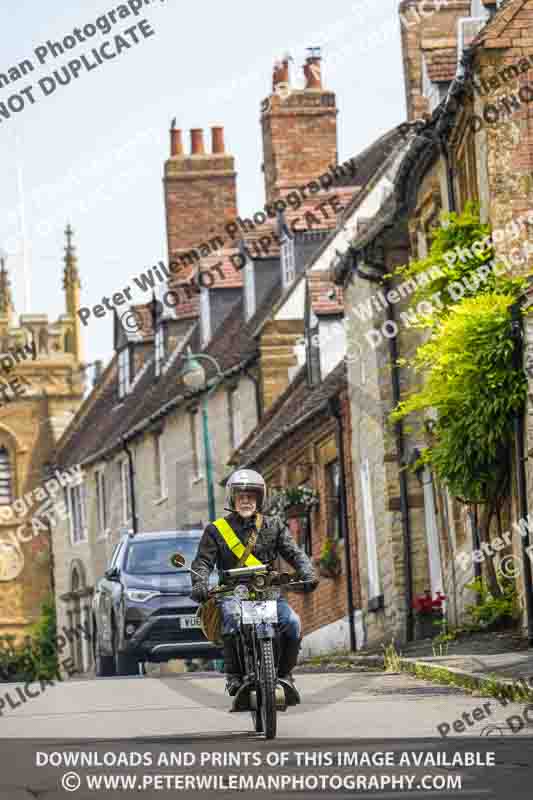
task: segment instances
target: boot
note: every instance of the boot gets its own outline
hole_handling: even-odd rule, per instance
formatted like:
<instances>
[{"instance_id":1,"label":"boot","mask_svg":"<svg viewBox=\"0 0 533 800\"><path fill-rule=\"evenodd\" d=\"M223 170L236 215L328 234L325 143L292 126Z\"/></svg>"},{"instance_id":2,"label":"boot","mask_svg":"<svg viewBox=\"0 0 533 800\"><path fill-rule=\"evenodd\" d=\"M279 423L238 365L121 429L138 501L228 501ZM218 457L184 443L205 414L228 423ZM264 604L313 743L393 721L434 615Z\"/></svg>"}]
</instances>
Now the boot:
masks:
<instances>
[{"instance_id":1,"label":"boot","mask_svg":"<svg viewBox=\"0 0 533 800\"><path fill-rule=\"evenodd\" d=\"M233 697L238 691L242 683L242 677L240 673L240 668L236 651L236 643L233 636L223 636L224 667L226 676L226 687L229 695Z\"/></svg>"},{"instance_id":2,"label":"boot","mask_svg":"<svg viewBox=\"0 0 533 800\"><path fill-rule=\"evenodd\" d=\"M288 680L294 686L294 680L292 675L292 671L297 663L298 654L300 649L301 640L289 639L283 638L281 644L281 654L278 669L278 677Z\"/></svg>"}]
</instances>

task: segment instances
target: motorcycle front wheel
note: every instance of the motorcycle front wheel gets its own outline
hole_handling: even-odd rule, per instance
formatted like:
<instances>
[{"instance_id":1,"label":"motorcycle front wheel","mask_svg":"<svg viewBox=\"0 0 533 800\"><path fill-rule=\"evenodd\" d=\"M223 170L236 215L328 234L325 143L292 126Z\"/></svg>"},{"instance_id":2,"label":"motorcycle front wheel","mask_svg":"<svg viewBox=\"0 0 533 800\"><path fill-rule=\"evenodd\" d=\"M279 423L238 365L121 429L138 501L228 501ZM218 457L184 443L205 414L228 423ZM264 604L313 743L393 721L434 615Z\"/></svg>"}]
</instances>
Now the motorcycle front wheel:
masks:
<instances>
[{"instance_id":1,"label":"motorcycle front wheel","mask_svg":"<svg viewBox=\"0 0 533 800\"><path fill-rule=\"evenodd\" d=\"M275 695L277 679L276 678L276 670L273 649L273 643L271 639L260 639L260 656L261 660L260 669L260 703L257 716L260 716L262 727L262 731L265 735L266 740L275 738L277 729L277 720L276 699ZM260 732L258 728L256 722L256 731Z\"/></svg>"}]
</instances>

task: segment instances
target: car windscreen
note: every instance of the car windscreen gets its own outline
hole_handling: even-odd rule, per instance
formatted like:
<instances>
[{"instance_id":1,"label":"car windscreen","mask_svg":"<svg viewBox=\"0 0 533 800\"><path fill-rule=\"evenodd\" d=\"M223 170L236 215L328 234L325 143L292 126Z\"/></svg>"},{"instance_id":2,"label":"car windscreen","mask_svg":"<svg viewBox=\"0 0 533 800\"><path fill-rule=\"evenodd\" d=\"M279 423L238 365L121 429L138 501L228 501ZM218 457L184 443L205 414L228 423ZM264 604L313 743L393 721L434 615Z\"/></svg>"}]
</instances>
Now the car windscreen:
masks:
<instances>
[{"instance_id":1,"label":"car windscreen","mask_svg":"<svg viewBox=\"0 0 533 800\"><path fill-rule=\"evenodd\" d=\"M129 546L125 568L126 573L135 575L170 574L178 572L170 563L170 557L179 551L186 559L186 567L190 567L193 559L195 558L199 542L199 537L177 537L173 539L149 540L133 542Z\"/></svg>"}]
</instances>

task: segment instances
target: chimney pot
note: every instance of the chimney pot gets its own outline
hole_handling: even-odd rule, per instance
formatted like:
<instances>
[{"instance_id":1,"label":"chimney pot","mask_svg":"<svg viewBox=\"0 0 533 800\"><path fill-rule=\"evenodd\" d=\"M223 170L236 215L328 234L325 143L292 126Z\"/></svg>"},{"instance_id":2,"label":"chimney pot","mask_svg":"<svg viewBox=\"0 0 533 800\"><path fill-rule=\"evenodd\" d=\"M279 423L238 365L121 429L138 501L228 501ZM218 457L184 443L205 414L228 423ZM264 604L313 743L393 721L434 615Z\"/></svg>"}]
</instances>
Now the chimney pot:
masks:
<instances>
[{"instance_id":1,"label":"chimney pot","mask_svg":"<svg viewBox=\"0 0 533 800\"><path fill-rule=\"evenodd\" d=\"M182 132L180 129L176 129L172 128L170 132L171 142L171 156L183 155L183 151Z\"/></svg>"},{"instance_id":2,"label":"chimney pot","mask_svg":"<svg viewBox=\"0 0 533 800\"><path fill-rule=\"evenodd\" d=\"M290 84L289 77L289 56L285 56L282 62L276 62L274 66L273 73L273 90L274 92L278 84L284 83Z\"/></svg>"},{"instance_id":3,"label":"chimney pot","mask_svg":"<svg viewBox=\"0 0 533 800\"><path fill-rule=\"evenodd\" d=\"M190 133L191 135L191 155L204 155L205 153L203 135L203 129L191 129Z\"/></svg>"},{"instance_id":4,"label":"chimney pot","mask_svg":"<svg viewBox=\"0 0 533 800\"><path fill-rule=\"evenodd\" d=\"M306 80L306 89L322 89L321 66L321 57L308 57L304 65L303 69Z\"/></svg>"},{"instance_id":5,"label":"chimney pot","mask_svg":"<svg viewBox=\"0 0 533 800\"><path fill-rule=\"evenodd\" d=\"M212 130L212 153L225 153L224 138L224 128L221 126L213 126L211 130Z\"/></svg>"}]
</instances>

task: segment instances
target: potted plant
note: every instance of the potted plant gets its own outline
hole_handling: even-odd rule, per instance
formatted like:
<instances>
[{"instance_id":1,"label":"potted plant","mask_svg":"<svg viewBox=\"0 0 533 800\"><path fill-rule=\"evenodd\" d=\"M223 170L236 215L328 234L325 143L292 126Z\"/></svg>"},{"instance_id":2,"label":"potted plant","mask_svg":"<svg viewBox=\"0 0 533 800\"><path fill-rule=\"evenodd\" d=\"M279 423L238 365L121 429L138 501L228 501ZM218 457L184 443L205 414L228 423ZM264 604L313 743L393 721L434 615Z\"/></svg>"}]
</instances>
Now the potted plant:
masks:
<instances>
[{"instance_id":1,"label":"potted plant","mask_svg":"<svg viewBox=\"0 0 533 800\"><path fill-rule=\"evenodd\" d=\"M273 499L269 509L271 514L277 514L287 517L303 516L312 508L317 506L319 501L317 493L310 487L304 485L300 485L296 487L281 489L277 492Z\"/></svg>"},{"instance_id":2,"label":"potted plant","mask_svg":"<svg viewBox=\"0 0 533 800\"><path fill-rule=\"evenodd\" d=\"M425 590L424 595L418 595L415 599L413 605L416 615L416 639L432 638L440 632L442 626L443 614L443 603L447 598L439 591L433 599L430 590Z\"/></svg>"},{"instance_id":3,"label":"potted plant","mask_svg":"<svg viewBox=\"0 0 533 800\"><path fill-rule=\"evenodd\" d=\"M341 561L338 554L337 542L332 540L330 537L327 537L324 543L318 562L318 564L321 576L329 578L334 578L340 575L342 570Z\"/></svg>"}]
</instances>

